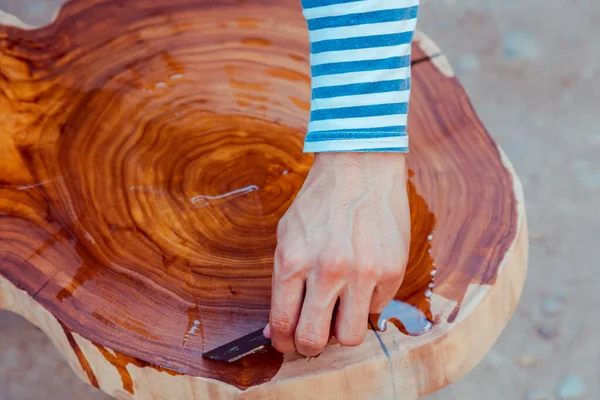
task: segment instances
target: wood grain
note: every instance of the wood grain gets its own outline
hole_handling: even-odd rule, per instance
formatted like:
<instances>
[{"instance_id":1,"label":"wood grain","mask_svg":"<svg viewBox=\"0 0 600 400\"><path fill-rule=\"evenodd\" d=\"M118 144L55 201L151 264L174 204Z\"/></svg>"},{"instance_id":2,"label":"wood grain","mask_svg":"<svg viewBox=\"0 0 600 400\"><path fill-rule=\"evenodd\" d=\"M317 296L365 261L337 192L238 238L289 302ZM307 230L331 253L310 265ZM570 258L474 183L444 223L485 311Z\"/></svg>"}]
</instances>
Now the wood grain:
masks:
<instances>
[{"instance_id":1,"label":"wood grain","mask_svg":"<svg viewBox=\"0 0 600 400\"><path fill-rule=\"evenodd\" d=\"M201 359L201 353L265 325L268 319L272 262L277 222L294 199L312 164L312 155L301 153L310 100L308 49L305 24L297 1L169 0L104 1L77 0L68 2L51 25L31 31L0 24L0 306L25 316L48 333L82 378L118 398L191 398L201 395L217 398L314 398L295 386L310 382L324 398L393 398L400 388L409 397L428 393L456 380L481 359L508 321L520 294L528 253L522 193L516 174L480 122L446 60L432 42L419 32L413 50L413 89L409 127L411 143L409 188L412 230L409 268L395 301L383 312L396 327L369 334L362 347L342 348L333 342L318 359L305 359L268 350L229 366ZM477 352L463 346L453 360L436 360L432 353L456 346L467 337ZM499 314L496 322L475 338L477 319L487 315ZM370 325L377 330L377 314Z\"/></svg>"}]
</instances>

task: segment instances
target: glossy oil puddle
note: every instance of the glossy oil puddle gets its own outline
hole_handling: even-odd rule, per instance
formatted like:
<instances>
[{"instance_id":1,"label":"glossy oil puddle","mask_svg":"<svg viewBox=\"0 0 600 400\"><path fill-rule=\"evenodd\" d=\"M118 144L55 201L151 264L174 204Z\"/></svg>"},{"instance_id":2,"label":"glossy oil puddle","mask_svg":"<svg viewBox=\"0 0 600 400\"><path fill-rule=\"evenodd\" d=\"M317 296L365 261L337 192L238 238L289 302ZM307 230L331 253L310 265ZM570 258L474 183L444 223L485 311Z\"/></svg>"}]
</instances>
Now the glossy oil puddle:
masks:
<instances>
[{"instance_id":1,"label":"glossy oil puddle","mask_svg":"<svg viewBox=\"0 0 600 400\"><path fill-rule=\"evenodd\" d=\"M378 318L378 324L377 326L380 331L386 331L388 322L392 322L399 330L410 336L419 336L427 332L432 328L433 324L425 315L421 310L409 304L397 300L393 300L383 311Z\"/></svg>"}]
</instances>

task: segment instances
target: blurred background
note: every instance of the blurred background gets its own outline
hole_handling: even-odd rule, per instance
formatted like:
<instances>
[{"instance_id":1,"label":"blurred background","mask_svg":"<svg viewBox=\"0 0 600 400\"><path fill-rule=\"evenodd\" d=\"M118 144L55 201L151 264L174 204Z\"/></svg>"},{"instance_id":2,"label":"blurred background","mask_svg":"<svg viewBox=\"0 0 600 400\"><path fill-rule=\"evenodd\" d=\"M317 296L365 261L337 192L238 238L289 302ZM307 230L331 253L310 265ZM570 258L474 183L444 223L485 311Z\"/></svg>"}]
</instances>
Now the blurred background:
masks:
<instances>
[{"instance_id":1,"label":"blurred background","mask_svg":"<svg viewBox=\"0 0 600 400\"><path fill-rule=\"evenodd\" d=\"M595 252L600 236L600 48L597 41L600 37L600 0L502 0L421 0L419 28L431 37L448 57L486 127L509 156L524 184L530 233L530 260L528 277L518 310L497 343L475 370L455 384L431 396L427 400L479 399L504 400L600 399L600 285L599 262ZM0 310L0 400L67 399L101 400L109 397L79 381L43 333L20 317ZM0 0L0 10L17 15L26 23L40 25L50 21L61 0Z\"/></svg>"}]
</instances>

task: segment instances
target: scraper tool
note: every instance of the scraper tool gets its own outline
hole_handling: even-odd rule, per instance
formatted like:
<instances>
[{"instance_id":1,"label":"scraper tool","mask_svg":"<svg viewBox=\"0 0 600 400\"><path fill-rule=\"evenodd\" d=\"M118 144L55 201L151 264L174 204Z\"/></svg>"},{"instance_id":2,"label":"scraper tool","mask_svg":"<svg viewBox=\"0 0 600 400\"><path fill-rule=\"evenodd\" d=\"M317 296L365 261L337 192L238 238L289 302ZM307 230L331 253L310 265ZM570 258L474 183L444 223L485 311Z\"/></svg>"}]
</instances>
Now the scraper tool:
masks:
<instances>
[{"instance_id":1,"label":"scraper tool","mask_svg":"<svg viewBox=\"0 0 600 400\"><path fill-rule=\"evenodd\" d=\"M271 340L267 338L263 335L263 329L261 329L223 345L213 350L203 353L203 357L218 361L234 362L244 357L254 353L266 347L271 345Z\"/></svg>"}]
</instances>

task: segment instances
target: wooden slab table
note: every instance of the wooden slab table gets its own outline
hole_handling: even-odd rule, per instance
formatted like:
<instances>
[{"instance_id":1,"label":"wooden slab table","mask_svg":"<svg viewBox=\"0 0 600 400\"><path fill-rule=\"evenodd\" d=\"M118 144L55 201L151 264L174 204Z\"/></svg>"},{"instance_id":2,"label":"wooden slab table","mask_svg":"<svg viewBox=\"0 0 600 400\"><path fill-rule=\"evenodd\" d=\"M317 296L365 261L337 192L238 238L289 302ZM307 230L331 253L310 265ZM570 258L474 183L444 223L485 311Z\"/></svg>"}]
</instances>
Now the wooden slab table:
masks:
<instances>
[{"instance_id":1,"label":"wooden slab table","mask_svg":"<svg viewBox=\"0 0 600 400\"><path fill-rule=\"evenodd\" d=\"M119 399L415 399L453 383L476 365L498 338L516 307L526 275L527 231L522 187L507 158L483 127L445 57L430 39L418 32L413 47L413 88L409 126L411 141L409 188L412 230L410 261L403 285L391 307L389 327L382 332L371 317L369 334L361 346L346 349L332 341L323 354L313 359L267 350L229 365L202 359L201 353L265 325L269 317L271 268L277 222L289 206L311 167L312 155L301 153L310 97L307 33L298 0L271 1L263 0L74 0L65 5L50 26L26 30L15 17L0 13L0 307L22 315L46 333L82 380ZM434 326L420 335L407 335L410 327L425 321Z\"/></svg>"}]
</instances>

